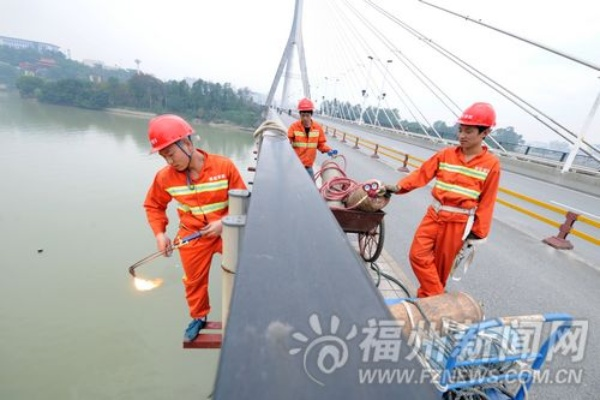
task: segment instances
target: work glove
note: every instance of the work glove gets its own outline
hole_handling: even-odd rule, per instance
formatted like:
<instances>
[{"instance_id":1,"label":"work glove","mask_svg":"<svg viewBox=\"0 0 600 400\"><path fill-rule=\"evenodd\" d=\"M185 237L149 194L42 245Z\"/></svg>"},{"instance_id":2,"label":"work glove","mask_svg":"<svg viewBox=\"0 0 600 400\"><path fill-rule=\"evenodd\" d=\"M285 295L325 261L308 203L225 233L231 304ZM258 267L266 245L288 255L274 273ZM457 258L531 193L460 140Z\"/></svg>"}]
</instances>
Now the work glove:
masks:
<instances>
[{"instance_id":1,"label":"work glove","mask_svg":"<svg viewBox=\"0 0 600 400\"><path fill-rule=\"evenodd\" d=\"M391 198L392 194L396 193L399 189L396 185L384 184L383 186L385 190L385 192L384 197L389 198Z\"/></svg>"},{"instance_id":2,"label":"work glove","mask_svg":"<svg viewBox=\"0 0 600 400\"><path fill-rule=\"evenodd\" d=\"M333 149L329 151L328 150L327 155L330 157L332 157L338 154L338 150L337 149Z\"/></svg>"},{"instance_id":3,"label":"work glove","mask_svg":"<svg viewBox=\"0 0 600 400\"><path fill-rule=\"evenodd\" d=\"M482 244L486 242L488 238L481 238L475 234L471 231L468 235L466 239L467 244L471 246L477 246Z\"/></svg>"}]
</instances>

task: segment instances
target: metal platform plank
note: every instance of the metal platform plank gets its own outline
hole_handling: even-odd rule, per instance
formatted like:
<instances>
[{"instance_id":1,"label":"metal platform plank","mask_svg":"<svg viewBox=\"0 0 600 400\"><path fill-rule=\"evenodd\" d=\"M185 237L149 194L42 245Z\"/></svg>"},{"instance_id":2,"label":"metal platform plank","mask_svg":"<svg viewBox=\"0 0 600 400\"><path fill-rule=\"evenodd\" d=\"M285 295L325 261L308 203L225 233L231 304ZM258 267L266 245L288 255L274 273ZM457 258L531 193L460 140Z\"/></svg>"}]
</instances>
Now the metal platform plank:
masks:
<instances>
[{"instance_id":1,"label":"metal platform plank","mask_svg":"<svg viewBox=\"0 0 600 400\"><path fill-rule=\"evenodd\" d=\"M220 332L222 329L222 321L207 321L205 328L202 329L200 333L196 339L190 342L183 341L183 349L216 349L221 348L222 342L222 333ZM220 331L218 333L206 332L209 331L216 331L214 330Z\"/></svg>"}]
</instances>

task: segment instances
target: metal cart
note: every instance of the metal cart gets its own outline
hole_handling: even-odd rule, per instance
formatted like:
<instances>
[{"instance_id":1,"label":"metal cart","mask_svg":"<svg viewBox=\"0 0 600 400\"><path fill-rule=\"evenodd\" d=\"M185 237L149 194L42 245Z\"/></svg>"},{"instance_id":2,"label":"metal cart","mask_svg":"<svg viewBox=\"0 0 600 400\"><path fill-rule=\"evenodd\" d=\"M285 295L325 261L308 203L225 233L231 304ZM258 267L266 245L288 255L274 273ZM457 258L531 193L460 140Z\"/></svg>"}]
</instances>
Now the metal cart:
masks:
<instances>
[{"instance_id":1,"label":"metal cart","mask_svg":"<svg viewBox=\"0 0 600 400\"><path fill-rule=\"evenodd\" d=\"M385 233L385 227L383 218L386 213L380 210L375 212L367 212L355 209L330 208L335 217L342 229L346 233L354 233L358 235L359 254L365 262L375 262L381 254L383 248Z\"/></svg>"}]
</instances>

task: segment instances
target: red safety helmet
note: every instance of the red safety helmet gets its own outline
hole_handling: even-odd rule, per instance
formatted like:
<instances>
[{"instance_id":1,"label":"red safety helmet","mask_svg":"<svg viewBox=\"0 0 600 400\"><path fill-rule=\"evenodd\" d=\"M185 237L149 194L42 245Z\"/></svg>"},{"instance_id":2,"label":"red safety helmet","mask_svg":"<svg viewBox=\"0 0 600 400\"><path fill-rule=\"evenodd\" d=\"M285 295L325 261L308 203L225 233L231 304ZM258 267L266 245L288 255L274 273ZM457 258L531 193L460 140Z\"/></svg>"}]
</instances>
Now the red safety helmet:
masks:
<instances>
[{"instance_id":1,"label":"red safety helmet","mask_svg":"<svg viewBox=\"0 0 600 400\"><path fill-rule=\"evenodd\" d=\"M465 110L462 115L458 120L458 123L463 125L478 126L491 127L495 126L496 122L496 114L493 108L490 104L481 102L477 102L472 105Z\"/></svg>"},{"instance_id":2,"label":"red safety helmet","mask_svg":"<svg viewBox=\"0 0 600 400\"><path fill-rule=\"evenodd\" d=\"M309 99L308 98L304 98L300 100L298 104L298 111L301 112L310 111L312 112L314 108L313 102Z\"/></svg>"},{"instance_id":3,"label":"red safety helmet","mask_svg":"<svg viewBox=\"0 0 600 400\"><path fill-rule=\"evenodd\" d=\"M180 117L172 114L165 114L156 117L150 120L148 130L148 138L152 147L151 149L151 153L157 152L176 142L181 139L192 135L194 131L190 124Z\"/></svg>"}]
</instances>

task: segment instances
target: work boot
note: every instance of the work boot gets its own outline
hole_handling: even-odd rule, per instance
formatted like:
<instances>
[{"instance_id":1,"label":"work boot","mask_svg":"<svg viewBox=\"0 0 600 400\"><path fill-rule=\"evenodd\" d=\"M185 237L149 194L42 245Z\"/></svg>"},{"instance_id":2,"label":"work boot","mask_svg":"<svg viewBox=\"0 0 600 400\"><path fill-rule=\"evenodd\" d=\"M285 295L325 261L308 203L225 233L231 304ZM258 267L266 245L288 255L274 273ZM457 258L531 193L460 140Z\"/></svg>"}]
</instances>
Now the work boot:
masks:
<instances>
[{"instance_id":1,"label":"work boot","mask_svg":"<svg viewBox=\"0 0 600 400\"><path fill-rule=\"evenodd\" d=\"M205 317L200 318L192 320L185 331L184 336L184 341L189 342L193 341L198 335L201 329L205 327L207 319L206 315Z\"/></svg>"}]
</instances>

